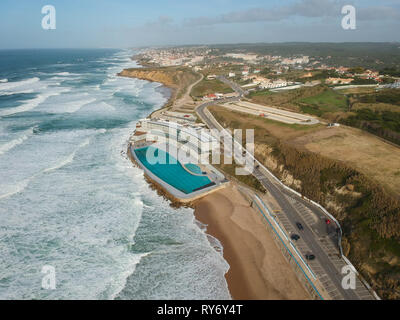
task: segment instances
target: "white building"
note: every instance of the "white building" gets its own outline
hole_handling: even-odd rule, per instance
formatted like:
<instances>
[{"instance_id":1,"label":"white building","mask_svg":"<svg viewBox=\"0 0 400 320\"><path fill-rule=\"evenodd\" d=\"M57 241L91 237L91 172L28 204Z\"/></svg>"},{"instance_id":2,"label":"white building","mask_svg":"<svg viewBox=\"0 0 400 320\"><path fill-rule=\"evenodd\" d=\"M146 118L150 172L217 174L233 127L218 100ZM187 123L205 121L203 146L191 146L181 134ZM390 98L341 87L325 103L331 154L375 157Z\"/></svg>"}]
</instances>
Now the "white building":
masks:
<instances>
[{"instance_id":1,"label":"white building","mask_svg":"<svg viewBox=\"0 0 400 320\"><path fill-rule=\"evenodd\" d=\"M289 84L288 83L286 80L278 79L278 80L271 82L264 82L260 84L260 88L265 89L272 89L285 87Z\"/></svg>"},{"instance_id":2,"label":"white building","mask_svg":"<svg viewBox=\"0 0 400 320\"><path fill-rule=\"evenodd\" d=\"M292 58L294 59L286 58L281 61L281 63L284 65L292 65L301 64L305 64L309 63L309 58L308 56L304 56L300 58Z\"/></svg>"},{"instance_id":3,"label":"white building","mask_svg":"<svg viewBox=\"0 0 400 320\"><path fill-rule=\"evenodd\" d=\"M218 149L220 145L217 139L207 133L202 126L192 125L182 125L174 122L161 120L154 120L144 119L139 121L136 132L145 133L148 135L147 140L155 141L161 143L168 143L178 145L183 143L200 155L205 154L213 150Z\"/></svg>"},{"instance_id":4,"label":"white building","mask_svg":"<svg viewBox=\"0 0 400 320\"><path fill-rule=\"evenodd\" d=\"M253 54L237 53L229 53L224 55L226 56L224 57L228 57L236 59L241 59L248 62L254 63L258 60L258 56L257 54Z\"/></svg>"}]
</instances>

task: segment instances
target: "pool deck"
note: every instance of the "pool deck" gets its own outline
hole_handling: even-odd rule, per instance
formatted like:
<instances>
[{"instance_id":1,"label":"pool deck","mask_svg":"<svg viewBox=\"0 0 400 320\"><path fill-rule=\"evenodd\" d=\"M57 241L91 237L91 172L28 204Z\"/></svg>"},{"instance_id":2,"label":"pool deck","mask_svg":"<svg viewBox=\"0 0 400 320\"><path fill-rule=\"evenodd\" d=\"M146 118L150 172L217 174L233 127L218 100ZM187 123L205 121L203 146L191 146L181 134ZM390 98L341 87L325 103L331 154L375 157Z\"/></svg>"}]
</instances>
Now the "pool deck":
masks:
<instances>
[{"instance_id":1,"label":"pool deck","mask_svg":"<svg viewBox=\"0 0 400 320\"><path fill-rule=\"evenodd\" d=\"M161 179L143 165L143 164L139 159L134 151L136 149L134 145L130 144L128 148L130 155L145 173L150 179L160 186L169 194L175 199L179 200L179 201L184 203L189 202L196 200L225 187L228 181L217 181L209 176L210 180L216 184L191 193L187 194L175 188ZM194 175L196 174L190 173Z\"/></svg>"}]
</instances>

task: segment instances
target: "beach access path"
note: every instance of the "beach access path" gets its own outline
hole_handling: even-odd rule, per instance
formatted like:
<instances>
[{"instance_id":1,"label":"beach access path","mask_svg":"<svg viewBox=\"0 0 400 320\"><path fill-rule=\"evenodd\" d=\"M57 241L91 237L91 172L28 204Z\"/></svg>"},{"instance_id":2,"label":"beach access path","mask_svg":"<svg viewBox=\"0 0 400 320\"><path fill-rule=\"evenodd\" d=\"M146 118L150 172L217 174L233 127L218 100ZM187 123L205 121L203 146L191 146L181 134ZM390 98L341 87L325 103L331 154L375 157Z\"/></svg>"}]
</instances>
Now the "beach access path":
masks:
<instances>
[{"instance_id":1,"label":"beach access path","mask_svg":"<svg viewBox=\"0 0 400 320\"><path fill-rule=\"evenodd\" d=\"M189 85L184 94L180 98L175 100L172 105L171 107L163 108L159 109L152 113L151 118L159 118L162 112L169 110L179 112L181 111L180 108L186 105L192 105L193 109L194 109L196 105L192 98L190 94L194 86L195 86L199 83L204 79L204 75L200 73L199 73L201 77L193 83Z\"/></svg>"}]
</instances>

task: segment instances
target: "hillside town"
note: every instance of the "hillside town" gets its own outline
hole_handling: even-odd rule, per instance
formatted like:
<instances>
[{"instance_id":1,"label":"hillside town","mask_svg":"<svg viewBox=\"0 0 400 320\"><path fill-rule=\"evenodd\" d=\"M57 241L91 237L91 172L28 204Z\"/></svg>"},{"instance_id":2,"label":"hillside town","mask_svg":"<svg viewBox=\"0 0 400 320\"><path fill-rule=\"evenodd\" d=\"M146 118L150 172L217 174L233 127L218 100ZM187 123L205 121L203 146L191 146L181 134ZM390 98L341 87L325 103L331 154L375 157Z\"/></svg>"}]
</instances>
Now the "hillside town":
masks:
<instances>
[{"instance_id":1,"label":"hillside town","mask_svg":"<svg viewBox=\"0 0 400 320\"><path fill-rule=\"evenodd\" d=\"M379 278L359 264L352 266L363 272L354 291L343 290L340 282L335 282L336 272L358 260L370 266L383 259L378 252L368 247L364 252L349 252L349 246L359 248L377 236L376 229L364 229L364 225L355 225L353 219L374 219L378 210L382 216L390 215L400 207L396 199L400 185L400 173L393 158L399 159L400 131L400 64L392 50L385 57L376 52L374 45L365 44L360 51L336 44L333 51L331 45L267 44L242 44L189 47L151 48L140 51L134 58L142 67L124 70L120 75L161 83L170 88L171 97L164 107L150 114L148 118L140 120L130 139L130 155L152 179L176 200L186 203L217 194L230 183L238 183L250 191L246 195L269 222L292 249L290 256L297 261L296 268L300 266L314 288L311 293L327 299L380 299L380 296L399 297L384 288L398 279L397 265L382 264L379 268L382 273L391 274L391 278ZM254 130L255 170L248 170L249 175L237 175L236 168L245 169L244 162L208 163L209 155L203 152L202 146L221 144L231 130L249 129ZM164 144L185 147L185 157L180 160L182 164L182 179L172 180L169 168L166 175L148 164L144 155L148 151L163 155L168 148ZM382 242L400 229L389 220L378 222ZM195 133L206 128L225 133L223 139L217 134L198 139ZM303 219L304 225L318 232L318 237L311 236L302 243ZM242 147L233 154L243 157L252 153ZM178 137L178 132L184 134L177 143L168 141L170 137ZM298 196L286 201L288 188ZM191 187L183 185L182 180L196 180ZM194 159L203 159L196 168ZM254 198L254 194L261 195L262 202ZM398 259L398 253L392 253L391 258ZM317 205L303 208L304 203ZM284 189L273 189L276 183ZM374 285L375 292L364 278ZM327 209L321 213L319 204ZM239 138L234 145L240 145ZM345 229L351 225L351 232Z\"/></svg>"},{"instance_id":2,"label":"hillside town","mask_svg":"<svg viewBox=\"0 0 400 320\"><path fill-rule=\"evenodd\" d=\"M142 64L147 66L168 67L177 67L182 66L192 68L194 72L199 72L206 76L206 80L214 80L219 76L223 76L235 82L245 90L249 91L262 90L281 91L297 89L303 87L311 87L323 84L330 86L347 86L352 85L375 86L379 88L400 88L400 79L383 74L379 71L359 67L331 66L325 64L326 59L298 54L289 56L277 55L264 55L251 52L225 52L221 50L205 46L193 47L151 48L142 50L137 57ZM212 92L204 96L202 100L214 100L231 97L231 93Z\"/></svg>"}]
</instances>

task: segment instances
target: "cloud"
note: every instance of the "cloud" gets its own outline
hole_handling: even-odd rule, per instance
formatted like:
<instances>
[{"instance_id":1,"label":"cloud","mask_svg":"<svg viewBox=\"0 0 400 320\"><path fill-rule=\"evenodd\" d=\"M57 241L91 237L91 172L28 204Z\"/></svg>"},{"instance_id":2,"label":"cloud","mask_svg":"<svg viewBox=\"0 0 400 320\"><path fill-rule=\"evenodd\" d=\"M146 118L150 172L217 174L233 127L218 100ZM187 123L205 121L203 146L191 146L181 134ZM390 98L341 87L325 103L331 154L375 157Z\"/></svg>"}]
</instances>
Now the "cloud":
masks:
<instances>
[{"instance_id":1,"label":"cloud","mask_svg":"<svg viewBox=\"0 0 400 320\"><path fill-rule=\"evenodd\" d=\"M187 19L185 22L186 25L193 25L195 26L204 25L231 23L242 23L266 21L280 21L293 16L300 16L313 18L316 17L325 17L338 15L341 7L338 3L338 1L328 0L303 0L293 4L268 9L262 8L255 8L247 10L227 13L214 17L202 17Z\"/></svg>"},{"instance_id":2,"label":"cloud","mask_svg":"<svg viewBox=\"0 0 400 320\"><path fill-rule=\"evenodd\" d=\"M314 18L341 17L341 9L345 4L349 4L349 1L337 0L300 0L298 2L268 9L264 8L257 8L241 11L232 12L213 17L198 17L184 20L184 26L197 26L223 24L236 23L265 22L275 22L294 17ZM362 7L356 6L357 11L357 15L360 20L400 19L400 11L395 8L387 6Z\"/></svg>"},{"instance_id":3,"label":"cloud","mask_svg":"<svg viewBox=\"0 0 400 320\"><path fill-rule=\"evenodd\" d=\"M154 28L162 28L173 25L174 19L168 16L159 16L157 20L150 22L146 23L145 25L146 29L147 27Z\"/></svg>"},{"instance_id":4,"label":"cloud","mask_svg":"<svg viewBox=\"0 0 400 320\"><path fill-rule=\"evenodd\" d=\"M245 42L322 41L398 41L398 36L396 32L400 19L400 7L396 7L391 4L380 2L379 6L371 5L353 0L296 0L295 3L280 5L269 9L265 8L250 9L241 11L237 11L215 16L191 18L183 21L171 16L161 16L138 26L124 26L118 29L119 37L124 38L124 43L131 43L135 45L167 45L225 43ZM357 30L350 32L343 30L340 23L342 16L341 9L344 4L353 4L357 10ZM257 29L252 25L243 25L252 22L259 23ZM271 22L266 29L262 24L264 22ZM289 21L294 17L302 17L304 19ZM363 7L356 3L363 3Z\"/></svg>"},{"instance_id":5,"label":"cloud","mask_svg":"<svg viewBox=\"0 0 400 320\"><path fill-rule=\"evenodd\" d=\"M389 20L387 19L395 20L399 20L400 18L400 10L392 7L384 6L375 6L371 7L361 8L357 10L357 19L364 20Z\"/></svg>"}]
</instances>

